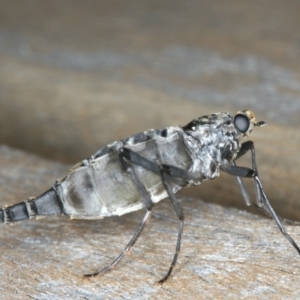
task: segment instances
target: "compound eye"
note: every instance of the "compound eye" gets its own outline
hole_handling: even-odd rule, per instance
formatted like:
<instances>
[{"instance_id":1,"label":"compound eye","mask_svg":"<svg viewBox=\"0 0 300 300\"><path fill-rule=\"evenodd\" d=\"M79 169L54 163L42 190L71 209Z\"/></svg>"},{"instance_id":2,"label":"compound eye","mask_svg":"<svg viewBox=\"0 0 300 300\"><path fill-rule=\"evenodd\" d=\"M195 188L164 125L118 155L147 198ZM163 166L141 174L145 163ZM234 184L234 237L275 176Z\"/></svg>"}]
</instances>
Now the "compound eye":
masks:
<instances>
[{"instance_id":1,"label":"compound eye","mask_svg":"<svg viewBox=\"0 0 300 300\"><path fill-rule=\"evenodd\" d=\"M242 133L246 133L248 130L250 126L250 121L248 117L242 114L237 114L234 118L234 124L237 130Z\"/></svg>"}]
</instances>

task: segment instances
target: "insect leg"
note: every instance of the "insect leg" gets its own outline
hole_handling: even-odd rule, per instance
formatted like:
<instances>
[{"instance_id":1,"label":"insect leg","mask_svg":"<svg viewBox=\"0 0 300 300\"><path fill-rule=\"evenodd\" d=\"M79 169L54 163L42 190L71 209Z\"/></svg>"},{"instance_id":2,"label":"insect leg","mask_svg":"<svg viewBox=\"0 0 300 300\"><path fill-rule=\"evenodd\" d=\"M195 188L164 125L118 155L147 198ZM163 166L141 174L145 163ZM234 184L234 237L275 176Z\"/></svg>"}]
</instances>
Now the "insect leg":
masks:
<instances>
[{"instance_id":1,"label":"insect leg","mask_svg":"<svg viewBox=\"0 0 300 300\"><path fill-rule=\"evenodd\" d=\"M180 221L178 234L175 254L174 254L171 265L165 277L158 282L163 283L168 279L171 274L173 269L176 264L178 256L180 249L182 232L183 228L184 216L181 208L170 186L166 180L166 176L192 179L189 177L196 177L193 173L189 174L187 171L174 167L166 165L162 165L158 166L158 165L146 159L129 149L124 148L123 153L124 157L137 165L142 166L151 171L155 173L159 173L161 176L162 182L166 190L177 215ZM126 163L126 160L121 160L121 163ZM134 181L138 179L135 175L135 177ZM151 198L150 200L152 205Z\"/></svg>"},{"instance_id":2,"label":"insect leg","mask_svg":"<svg viewBox=\"0 0 300 300\"><path fill-rule=\"evenodd\" d=\"M107 266L98 272L83 275L86 277L93 277L107 272L116 266L121 260L130 250L131 248L135 243L140 235L146 224L149 220L151 216L152 212L152 210L147 210L147 211L142 221L136 231L134 235L121 254L108 266Z\"/></svg>"},{"instance_id":3,"label":"insect leg","mask_svg":"<svg viewBox=\"0 0 300 300\"><path fill-rule=\"evenodd\" d=\"M246 190L243 182L241 178L242 177L237 176L236 179L240 188L243 197L245 201L248 206L252 205L259 211L264 213L270 217L272 217L270 213L266 210L262 208L263 204L261 197L262 197L258 184L256 184L256 186L257 204L251 202L249 195ZM258 172L255 159L255 150L254 145L252 141L247 141L242 144L240 150L235 159L236 160L237 159L243 155L251 149L252 153L252 165L254 170L256 170L258 176ZM295 225L299 226L300 224L299 222L292 220L284 218L280 218L282 222L283 222L287 224ZM236 166L235 160L232 164L232 165Z\"/></svg>"},{"instance_id":4,"label":"insect leg","mask_svg":"<svg viewBox=\"0 0 300 300\"><path fill-rule=\"evenodd\" d=\"M173 269L176 264L178 256L180 250L182 231L183 230L184 216L181 208L173 192L171 187L166 179L174 181L175 178L179 178L187 180L201 180L205 177L200 173L195 173L191 172L172 166L163 164L159 165L143 157L131 150L127 148L123 148L121 162L126 169L129 164L126 161L126 160L143 167L156 174L160 174L163 184L166 190L177 215L180 221L175 254L174 254L172 262L170 267L166 275L159 283L163 283L168 279L171 274ZM139 186L141 184L131 167L130 169L128 169L132 171L132 178L135 183ZM143 195L143 190L145 190L145 195L149 196L143 185L141 185L142 187L140 190ZM151 198L150 197L147 201L150 207L150 200L151 202L151 207L148 209L151 209L153 205ZM137 240L133 238L134 242Z\"/></svg>"},{"instance_id":5,"label":"insect leg","mask_svg":"<svg viewBox=\"0 0 300 300\"><path fill-rule=\"evenodd\" d=\"M160 175L160 173L158 165L147 159L141 156L137 153L127 148L122 148L120 154L122 158L121 160L120 158L121 163L125 169L126 168L127 168L128 163L125 160L125 159L146 169L156 174Z\"/></svg>"},{"instance_id":6,"label":"insect leg","mask_svg":"<svg viewBox=\"0 0 300 300\"><path fill-rule=\"evenodd\" d=\"M247 153L250 149L254 148L254 143L251 141L247 141L243 143L242 143L241 147L235 159L235 160Z\"/></svg>"},{"instance_id":7,"label":"insect leg","mask_svg":"<svg viewBox=\"0 0 300 300\"><path fill-rule=\"evenodd\" d=\"M175 167L163 164L158 166L157 164L141 156L128 148L122 148L119 155L120 161L123 166L130 175L131 178L138 188L142 196L147 212L143 220L136 231L135 234L122 253L108 266L99 272L92 274L87 274L88 277L98 275L110 270L119 262L136 242L144 227L150 218L152 210L153 204L150 196L145 188L136 175L131 166L132 163L140 166L152 172L161 176L162 182L166 190L177 215L180 221L175 254L174 254L172 262L167 274L159 283L165 282L169 277L176 263L180 249L184 218L183 212L169 184L165 179L174 180L175 178L179 178L187 180L201 180L205 177L200 173L194 173Z\"/></svg>"},{"instance_id":8,"label":"insect leg","mask_svg":"<svg viewBox=\"0 0 300 300\"><path fill-rule=\"evenodd\" d=\"M162 165L158 166L158 165L142 157L136 153L131 150L124 148L123 153L126 159L130 160L131 162L144 167L152 172L157 173L161 175L162 182L166 190L177 215L180 221L178 234L175 254L174 254L171 265L165 277L158 282L163 283L168 279L171 274L173 269L176 264L178 256L180 249L182 232L183 228L184 216L181 208L169 184L166 180L166 176L171 177L176 177L188 179L194 178L196 175L194 174L178 168L166 165ZM122 163L126 162L123 159ZM134 180L137 179L136 175ZM150 200L152 205L151 198Z\"/></svg>"},{"instance_id":9,"label":"insect leg","mask_svg":"<svg viewBox=\"0 0 300 300\"><path fill-rule=\"evenodd\" d=\"M119 151L119 159L122 165L136 185L138 189L142 196L143 201L147 211L142 221L139 225L134 235L121 254L108 266L97 272L89 274L85 274L85 277L93 277L104 273L110 270L116 266L121 260L130 250L134 245L142 232L145 226L150 219L152 212L153 203L151 199L149 194L144 186L136 175L130 164L125 160L129 160L128 155L126 155L129 151L123 151L127 148L121 148ZM135 152L130 151L131 154Z\"/></svg>"},{"instance_id":10,"label":"insect leg","mask_svg":"<svg viewBox=\"0 0 300 300\"><path fill-rule=\"evenodd\" d=\"M168 176L168 180L174 181L174 182L178 184L178 180L175 179L178 178L189 180L201 180L205 178L201 173L191 172L188 171L177 167L164 164L159 165L141 156L137 153L127 148L122 148L122 155L125 159L150 171L158 175L161 175L161 168ZM122 160L121 163L123 163Z\"/></svg>"},{"instance_id":11,"label":"insect leg","mask_svg":"<svg viewBox=\"0 0 300 300\"><path fill-rule=\"evenodd\" d=\"M297 251L300 255L300 249L296 243L286 231L280 219L277 215L270 203L264 191L261 183L257 173L256 171L249 168L236 166L230 165L232 166L224 167L223 170L231 175L242 177L253 178L259 188L262 198L261 198L263 206L261 207L263 208L270 213L270 214L274 220L281 232L293 246Z\"/></svg>"},{"instance_id":12,"label":"insect leg","mask_svg":"<svg viewBox=\"0 0 300 300\"><path fill-rule=\"evenodd\" d=\"M179 227L177 241L175 254L174 254L171 265L167 273L164 278L159 281L159 283L162 283L166 281L169 277L171 275L172 271L176 264L181 245L181 238L183 229L184 219L184 215L182 209L177 200L169 184L166 180L166 174L169 174L165 171L164 167L168 167L165 165L163 165L160 170L162 182L167 192L175 211L179 219ZM184 175L185 170L182 170ZM177 169L177 171L181 169L175 168Z\"/></svg>"},{"instance_id":13,"label":"insect leg","mask_svg":"<svg viewBox=\"0 0 300 300\"><path fill-rule=\"evenodd\" d=\"M242 144L240 149L235 160L247 153L250 149L251 150L251 154L252 168L256 173L258 176L258 171L256 163L254 143L251 141L247 141ZM241 191L243 197L246 203L246 205L250 206L252 204L249 195L246 190L242 180L240 176L237 176L236 179ZM262 200L262 196L258 185L256 182L256 197L258 206L260 207L263 205ZM235 162L236 161L232 162L232 165L236 166Z\"/></svg>"},{"instance_id":14,"label":"insect leg","mask_svg":"<svg viewBox=\"0 0 300 300\"><path fill-rule=\"evenodd\" d=\"M171 265L165 277L158 282L163 283L168 279L172 272L172 271L176 264L181 245L181 238L183 229L184 219L184 215L180 205L179 204L177 199L173 192L171 187L168 182L167 179L169 180L173 178L179 178L187 180L202 180L206 177L203 174L199 173L190 172L186 170L173 166L162 164L160 167L160 171L163 184L167 192L176 213L179 219L179 228L177 240L176 249Z\"/></svg>"},{"instance_id":15,"label":"insect leg","mask_svg":"<svg viewBox=\"0 0 300 300\"><path fill-rule=\"evenodd\" d=\"M161 164L160 167L160 173L163 171L164 174L168 175L168 179L177 178L179 178L187 180L201 180L205 179L205 177L202 173L192 172L173 166L164 164Z\"/></svg>"},{"instance_id":16,"label":"insect leg","mask_svg":"<svg viewBox=\"0 0 300 300\"><path fill-rule=\"evenodd\" d=\"M176 264L179 253L181 246L181 240L183 228L184 220L184 215L181 206L180 206L176 197L172 190L172 189L167 180L173 180L176 178L180 178L186 180L198 180L202 181L205 177L204 175L200 173L190 172L186 170L177 167L164 164L159 165L159 171L161 175L162 182L166 190L179 220L179 228L178 232L176 248L175 253L172 260L171 265L165 277L158 282L161 283L165 282L170 276Z\"/></svg>"}]
</instances>

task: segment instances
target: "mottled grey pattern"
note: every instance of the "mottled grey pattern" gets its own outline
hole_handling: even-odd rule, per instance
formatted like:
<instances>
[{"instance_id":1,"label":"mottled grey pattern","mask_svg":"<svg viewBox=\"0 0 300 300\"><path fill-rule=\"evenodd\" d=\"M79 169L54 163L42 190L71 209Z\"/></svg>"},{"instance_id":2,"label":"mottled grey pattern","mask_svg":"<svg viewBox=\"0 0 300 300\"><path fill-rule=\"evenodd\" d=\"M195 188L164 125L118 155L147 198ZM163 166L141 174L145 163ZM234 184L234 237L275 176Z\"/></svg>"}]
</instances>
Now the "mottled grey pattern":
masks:
<instances>
[{"instance_id":1,"label":"mottled grey pattern","mask_svg":"<svg viewBox=\"0 0 300 300\"><path fill-rule=\"evenodd\" d=\"M65 177L56 181L54 187L40 196L0 210L0 220L5 223L15 222L41 215L50 215L62 213L72 218L89 219L99 219L105 217L125 214L145 207L145 200L142 195L141 189L133 179L130 173L125 169L120 160L120 153L126 149L138 155L142 159L146 159L152 168L148 169L139 162L128 162L139 181L149 195L152 202L157 203L168 196L159 171L162 166L175 168L181 175L169 173L169 184L174 194L183 187L200 184L204 180L218 177L222 168L228 166L235 158L240 148L240 139L250 134L254 126L262 126L264 122L256 122L252 112L246 110L237 113L235 117L230 116L228 112L222 112L200 117L192 121L185 126L174 126L159 130L152 129L131 136L123 140L116 141L100 149L93 156L74 165Z\"/></svg>"},{"instance_id":2,"label":"mottled grey pattern","mask_svg":"<svg viewBox=\"0 0 300 300\"><path fill-rule=\"evenodd\" d=\"M64 213L74 218L85 218L90 219L101 218L114 215L120 215L143 208L143 200L139 191L128 174L119 161L119 150L125 147L132 150L147 159L158 164L170 165L197 174L197 178L184 181L177 184L172 182L173 193L185 186L198 185L205 179L213 179L219 176L221 167L229 164L236 155L240 146L239 138L241 134L234 125L234 118L227 113L216 113L196 119L184 127L176 126L167 128L163 130L149 130L143 133L139 133L124 140L116 141L96 152L94 156L73 168L69 174L57 187L59 193L63 203ZM165 198L167 194L163 186L160 176L140 166L132 164L134 171L151 196L151 200L156 203Z\"/></svg>"}]
</instances>

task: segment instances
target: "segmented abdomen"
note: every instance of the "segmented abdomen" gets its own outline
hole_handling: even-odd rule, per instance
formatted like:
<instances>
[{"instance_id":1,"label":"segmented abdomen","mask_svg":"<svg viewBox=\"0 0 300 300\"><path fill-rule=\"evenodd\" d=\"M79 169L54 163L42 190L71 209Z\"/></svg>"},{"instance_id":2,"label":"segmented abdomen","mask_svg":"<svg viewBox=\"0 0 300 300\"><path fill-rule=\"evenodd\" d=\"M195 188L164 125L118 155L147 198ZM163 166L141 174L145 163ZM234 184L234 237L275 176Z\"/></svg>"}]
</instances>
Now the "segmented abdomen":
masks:
<instances>
[{"instance_id":1,"label":"segmented abdomen","mask_svg":"<svg viewBox=\"0 0 300 300\"><path fill-rule=\"evenodd\" d=\"M128 143L119 142L115 143L116 150L90 161L84 166L79 167L69 174L68 176L57 188L64 207L64 213L75 218L83 218L90 219L101 218L114 215L120 215L143 208L143 202L139 191L126 171L119 162L118 149L124 146L131 149L146 158L154 162L174 165L181 168L189 169L192 163L191 159L185 150L183 140L179 134L175 132L165 137L160 136L135 144L131 144L129 139ZM148 191L154 204L168 196L162 184L160 176L149 171L133 163L132 167L139 178ZM173 183L172 185L174 193L182 187Z\"/></svg>"}]
</instances>

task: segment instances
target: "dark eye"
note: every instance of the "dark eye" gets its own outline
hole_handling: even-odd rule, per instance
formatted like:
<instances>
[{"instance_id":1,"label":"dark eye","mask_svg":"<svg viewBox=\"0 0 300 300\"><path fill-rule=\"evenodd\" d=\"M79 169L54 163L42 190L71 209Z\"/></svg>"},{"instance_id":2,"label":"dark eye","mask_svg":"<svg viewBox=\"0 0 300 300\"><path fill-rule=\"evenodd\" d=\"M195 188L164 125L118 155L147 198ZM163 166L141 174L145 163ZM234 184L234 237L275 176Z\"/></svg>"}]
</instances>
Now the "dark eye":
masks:
<instances>
[{"instance_id":1,"label":"dark eye","mask_svg":"<svg viewBox=\"0 0 300 300\"><path fill-rule=\"evenodd\" d=\"M248 117L242 114L237 114L234 119L234 124L237 130L242 133L246 133L248 130L250 125L250 121Z\"/></svg>"}]
</instances>

